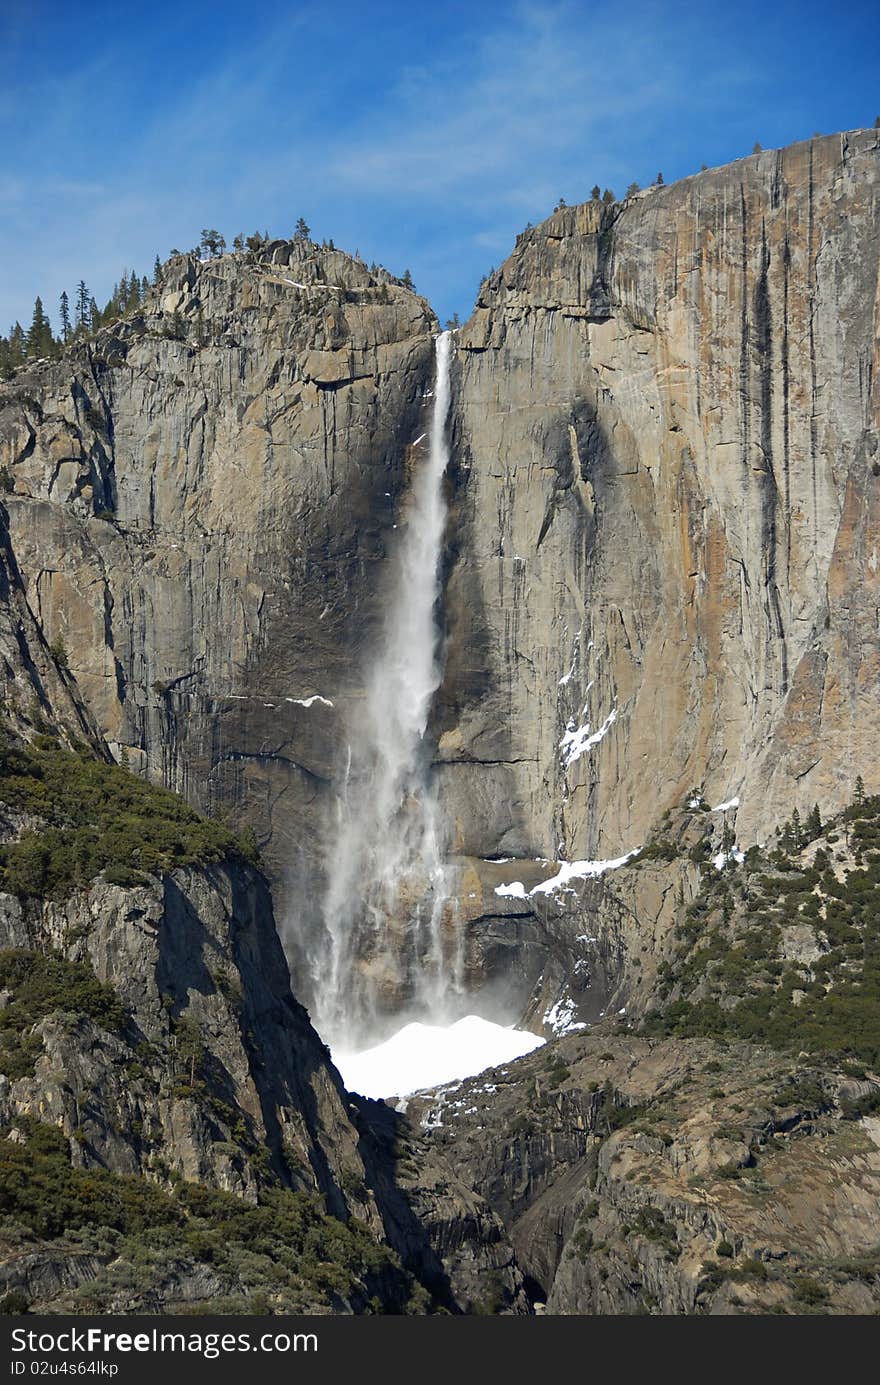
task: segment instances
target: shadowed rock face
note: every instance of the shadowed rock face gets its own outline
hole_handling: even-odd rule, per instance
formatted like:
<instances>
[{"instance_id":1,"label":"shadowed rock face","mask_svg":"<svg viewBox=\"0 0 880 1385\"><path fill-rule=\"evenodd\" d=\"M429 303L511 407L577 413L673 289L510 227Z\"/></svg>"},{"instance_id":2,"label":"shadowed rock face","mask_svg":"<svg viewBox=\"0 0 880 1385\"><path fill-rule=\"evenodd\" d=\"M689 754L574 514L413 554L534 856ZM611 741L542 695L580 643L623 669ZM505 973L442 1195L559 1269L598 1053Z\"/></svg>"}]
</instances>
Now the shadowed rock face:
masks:
<instances>
[{"instance_id":1,"label":"shadowed rock face","mask_svg":"<svg viewBox=\"0 0 880 1385\"><path fill-rule=\"evenodd\" d=\"M154 1172L164 1166L181 1175L255 1199L259 1173L271 1171L297 1189L322 1191L333 1214L348 1215L343 1186L362 1189L352 1209L380 1226L377 1210L364 1186L364 1171L341 1086L303 1009L293 1001L264 880L244 863L227 862L217 866L190 868L131 889L100 882L64 901L20 901L0 894L0 946L61 953L70 961L90 964L99 979L114 988L131 1019L124 1035L109 1035L88 1019L54 1015L41 1022L42 1051L31 1075L1 1085L0 1106L5 1122L22 1112L36 1112L79 1141L74 1147L79 1163L133 1173ZM190 1060L182 1037L187 1027L199 1036L200 1053ZM258 1149L270 1155L265 1168L255 1160Z\"/></svg>"},{"instance_id":2,"label":"shadowed rock face","mask_svg":"<svg viewBox=\"0 0 880 1385\"><path fill-rule=\"evenodd\" d=\"M609 207L596 203L564 209L520 237L514 254L483 286L475 312L460 335L456 389L456 533L447 595L448 667L437 715L443 783L463 852L556 857L562 843L570 859L616 856L643 843L657 816L701 783L712 805L739 796L737 831L751 841L797 806L840 807L859 771L876 788L880 767L861 753L878 735L878 567L874 536L880 514L878 361L880 230L878 133L862 131L761 154ZM576 758L560 744L569 720L603 736Z\"/></svg>"},{"instance_id":3,"label":"shadowed rock face","mask_svg":"<svg viewBox=\"0 0 880 1385\"><path fill-rule=\"evenodd\" d=\"M66 744L87 743L98 753L106 754L74 682L51 648L30 607L10 540L6 510L0 505L0 681L3 715L8 725L28 736L39 730L47 716Z\"/></svg>"}]
</instances>

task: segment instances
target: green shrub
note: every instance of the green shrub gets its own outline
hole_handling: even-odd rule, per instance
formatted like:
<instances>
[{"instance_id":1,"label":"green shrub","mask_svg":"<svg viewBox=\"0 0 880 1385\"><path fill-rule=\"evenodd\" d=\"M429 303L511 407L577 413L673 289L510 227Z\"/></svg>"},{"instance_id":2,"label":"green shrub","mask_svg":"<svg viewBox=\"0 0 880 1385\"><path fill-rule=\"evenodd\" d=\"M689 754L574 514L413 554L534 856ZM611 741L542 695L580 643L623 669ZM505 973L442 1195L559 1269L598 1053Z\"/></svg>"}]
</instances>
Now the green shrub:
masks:
<instances>
[{"instance_id":1,"label":"green shrub","mask_svg":"<svg viewBox=\"0 0 880 1385\"><path fill-rule=\"evenodd\" d=\"M64 749L48 737L40 737L31 747L6 740L0 743L0 801L43 820L45 828L25 832L18 841L0 846L0 889L24 897L60 898L87 884L103 870L111 882L130 886L142 882L146 873L161 873L182 867L219 861L230 854L254 861L256 853L254 838L243 841L221 824L201 816L174 793L150 784L122 767L96 759L87 751L78 754Z\"/></svg>"},{"instance_id":2,"label":"green shrub","mask_svg":"<svg viewBox=\"0 0 880 1385\"><path fill-rule=\"evenodd\" d=\"M652 1243L659 1245L664 1251L667 1259L671 1260L679 1258L681 1251L674 1227L658 1208L647 1206L639 1210L633 1223L624 1227L625 1236L638 1235Z\"/></svg>"},{"instance_id":3,"label":"green shrub","mask_svg":"<svg viewBox=\"0 0 880 1385\"><path fill-rule=\"evenodd\" d=\"M52 1012L69 1012L90 1017L102 1028L116 1032L124 1026L126 1017L122 1006L112 988L100 982L87 964L67 962L62 956L21 949L0 950L0 989L11 993L8 1002L0 1011L0 1069L12 1080L33 1074L35 1061L41 1050L40 1039L26 1032Z\"/></svg>"},{"instance_id":4,"label":"green shrub","mask_svg":"<svg viewBox=\"0 0 880 1385\"><path fill-rule=\"evenodd\" d=\"M0 1301L0 1315L20 1315L26 1313L30 1305L30 1301L25 1294L18 1290L11 1290Z\"/></svg>"},{"instance_id":5,"label":"green shrub","mask_svg":"<svg viewBox=\"0 0 880 1385\"><path fill-rule=\"evenodd\" d=\"M798 1278L793 1289L793 1296L796 1301L813 1306L827 1302L829 1295L827 1289L812 1277L804 1275Z\"/></svg>"}]
</instances>

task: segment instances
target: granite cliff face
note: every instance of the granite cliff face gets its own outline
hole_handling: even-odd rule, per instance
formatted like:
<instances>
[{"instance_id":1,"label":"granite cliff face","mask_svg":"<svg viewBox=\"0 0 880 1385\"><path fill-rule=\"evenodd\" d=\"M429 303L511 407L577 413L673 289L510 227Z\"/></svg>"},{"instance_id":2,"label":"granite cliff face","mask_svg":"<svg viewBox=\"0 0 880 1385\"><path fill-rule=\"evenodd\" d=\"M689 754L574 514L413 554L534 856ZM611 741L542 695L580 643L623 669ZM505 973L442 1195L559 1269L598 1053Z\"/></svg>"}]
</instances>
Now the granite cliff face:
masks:
<instances>
[{"instance_id":1,"label":"granite cliff face","mask_svg":"<svg viewBox=\"0 0 880 1385\"><path fill-rule=\"evenodd\" d=\"M875 131L826 138L745 159L607 207L599 202L562 210L520 237L515 253L483 286L475 312L458 339L455 554L448 583L449 669L438 721L443 779L463 850L474 855L616 857L644 843L657 818L701 785L712 805L738 797L737 831L752 841L797 806L839 808L859 773L874 787L880 768L864 751L878 732L877 567L880 286L879 149Z\"/></svg>"},{"instance_id":2,"label":"granite cliff face","mask_svg":"<svg viewBox=\"0 0 880 1385\"><path fill-rule=\"evenodd\" d=\"M267 1153L270 1169L296 1189L321 1191L336 1214L348 1215L343 1185L363 1188L363 1169L343 1094L303 1010L292 1001L266 884L252 867L231 863L183 870L141 886L123 887L101 881L63 901L21 901L3 894L1 946L60 955L72 963L84 962L117 994L131 1020L126 1031L113 1036L81 1017L73 1026L54 1014L41 1022L42 1049L31 1074L3 1084L5 1120L21 1113L37 1114L75 1138L80 1162L130 1173L168 1172L254 1198ZM377 1218L366 1191L351 1210Z\"/></svg>"},{"instance_id":3,"label":"granite cliff face","mask_svg":"<svg viewBox=\"0 0 880 1385\"><path fill-rule=\"evenodd\" d=\"M878 612L880 237L877 131L825 138L758 156L614 203L565 208L520 237L514 254L486 283L457 344L454 517L446 595L447 669L435 712L441 794L467 871L461 906L470 922L473 975L484 983L505 973L537 983L547 939L546 910L497 894L515 879L529 889L558 871L552 862L617 858L646 844L663 816L704 793L711 807L727 805L723 822L742 845L763 840L794 808L836 810L849 800L857 776L877 788ZM598 885L582 900L558 891L551 912L582 919L571 933L602 934L605 915ZM641 899L637 929L648 935L663 907L664 887ZM513 858L500 875L487 856Z\"/></svg>"}]
</instances>

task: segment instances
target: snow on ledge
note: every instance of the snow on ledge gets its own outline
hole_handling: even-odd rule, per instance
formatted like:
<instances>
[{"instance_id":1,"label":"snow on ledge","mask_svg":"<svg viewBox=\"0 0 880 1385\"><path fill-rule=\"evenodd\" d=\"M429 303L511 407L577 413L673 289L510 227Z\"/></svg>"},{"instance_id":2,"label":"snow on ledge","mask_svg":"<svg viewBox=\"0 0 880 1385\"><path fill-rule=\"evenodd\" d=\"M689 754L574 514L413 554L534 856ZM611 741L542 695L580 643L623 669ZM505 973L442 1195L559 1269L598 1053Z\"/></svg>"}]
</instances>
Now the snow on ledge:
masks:
<instances>
[{"instance_id":1,"label":"snow on ledge","mask_svg":"<svg viewBox=\"0 0 880 1385\"><path fill-rule=\"evenodd\" d=\"M302 706L309 709L313 704L318 703L324 706L332 708L334 706L333 702L318 694L314 694L304 699L298 698L286 697L285 701L289 703Z\"/></svg>"},{"instance_id":2,"label":"snow on ledge","mask_svg":"<svg viewBox=\"0 0 880 1385\"><path fill-rule=\"evenodd\" d=\"M740 801L738 797L733 797L730 799L721 803L711 810L714 812L723 812L740 807Z\"/></svg>"},{"instance_id":3,"label":"snow on ledge","mask_svg":"<svg viewBox=\"0 0 880 1385\"><path fill-rule=\"evenodd\" d=\"M719 872L724 869L728 863L732 860L739 864L744 862L745 856L739 847L734 847L729 852L719 851L712 859L712 863Z\"/></svg>"},{"instance_id":4,"label":"snow on ledge","mask_svg":"<svg viewBox=\"0 0 880 1385\"><path fill-rule=\"evenodd\" d=\"M550 894L559 889L566 887L571 880L591 878L619 868L637 854L641 848L637 848L621 857L609 860L562 862L557 874L542 882L527 892L522 882L514 881L494 888L497 896L524 899L540 894Z\"/></svg>"},{"instance_id":5,"label":"snow on ledge","mask_svg":"<svg viewBox=\"0 0 880 1385\"><path fill-rule=\"evenodd\" d=\"M570 768L583 754L601 741L617 718L617 709L613 708L597 731L591 733L589 721L580 727L575 727L573 720L569 722L566 730L559 744L565 768Z\"/></svg>"},{"instance_id":6,"label":"snow on ledge","mask_svg":"<svg viewBox=\"0 0 880 1385\"><path fill-rule=\"evenodd\" d=\"M404 1096L476 1075L487 1068L502 1065L526 1054L543 1045L544 1039L534 1034L490 1022L470 1014L448 1027L411 1022L383 1043L358 1053L333 1053L333 1059L347 1089L375 1099Z\"/></svg>"},{"instance_id":7,"label":"snow on ledge","mask_svg":"<svg viewBox=\"0 0 880 1385\"><path fill-rule=\"evenodd\" d=\"M587 1028L586 1024L574 1021L575 1005L573 1000L569 997L562 997L543 1015L543 1023L548 1026L556 1037Z\"/></svg>"}]
</instances>

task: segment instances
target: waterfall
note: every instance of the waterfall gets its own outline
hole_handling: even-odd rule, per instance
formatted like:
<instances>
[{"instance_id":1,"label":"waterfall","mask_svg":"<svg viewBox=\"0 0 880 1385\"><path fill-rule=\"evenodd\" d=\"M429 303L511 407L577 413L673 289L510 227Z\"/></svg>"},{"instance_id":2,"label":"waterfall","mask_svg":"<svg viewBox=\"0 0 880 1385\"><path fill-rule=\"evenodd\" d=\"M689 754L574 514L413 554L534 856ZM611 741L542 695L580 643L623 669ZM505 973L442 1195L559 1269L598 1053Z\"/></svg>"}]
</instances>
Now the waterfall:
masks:
<instances>
[{"instance_id":1,"label":"waterfall","mask_svg":"<svg viewBox=\"0 0 880 1385\"><path fill-rule=\"evenodd\" d=\"M446 433L450 401L451 334L443 331L436 340L434 389L427 461L417 471L401 522L400 542L393 559L393 587L375 656L367 673L363 716L351 732L323 910L325 936L312 966L315 1019L319 1031L335 1050L362 1047L382 1030L382 1017L403 1012L440 1022L449 1016L460 988L461 959L444 858L442 834L424 738L431 702L441 678L436 608L440 590L440 567L446 518L443 477L450 457Z\"/></svg>"}]
</instances>

